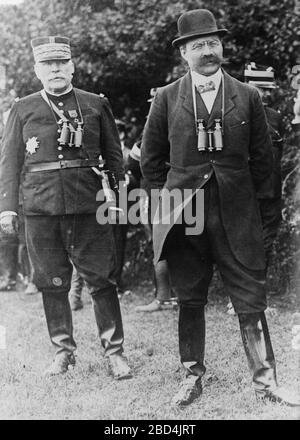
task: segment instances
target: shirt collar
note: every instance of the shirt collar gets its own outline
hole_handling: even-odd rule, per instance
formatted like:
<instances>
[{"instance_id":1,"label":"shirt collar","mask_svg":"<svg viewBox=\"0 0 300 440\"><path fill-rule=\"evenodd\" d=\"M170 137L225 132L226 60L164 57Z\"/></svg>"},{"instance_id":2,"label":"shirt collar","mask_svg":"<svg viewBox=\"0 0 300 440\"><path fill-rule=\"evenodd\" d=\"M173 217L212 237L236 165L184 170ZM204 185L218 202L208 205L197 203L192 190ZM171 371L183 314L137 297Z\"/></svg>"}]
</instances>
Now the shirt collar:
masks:
<instances>
[{"instance_id":1,"label":"shirt collar","mask_svg":"<svg viewBox=\"0 0 300 440\"><path fill-rule=\"evenodd\" d=\"M218 71L213 74L209 76L206 76L198 73L194 71L191 71L191 74L193 83L196 87L200 85L205 85L207 82L212 81L214 82L216 86L216 90L218 90L222 77L222 72L220 67Z\"/></svg>"}]
</instances>

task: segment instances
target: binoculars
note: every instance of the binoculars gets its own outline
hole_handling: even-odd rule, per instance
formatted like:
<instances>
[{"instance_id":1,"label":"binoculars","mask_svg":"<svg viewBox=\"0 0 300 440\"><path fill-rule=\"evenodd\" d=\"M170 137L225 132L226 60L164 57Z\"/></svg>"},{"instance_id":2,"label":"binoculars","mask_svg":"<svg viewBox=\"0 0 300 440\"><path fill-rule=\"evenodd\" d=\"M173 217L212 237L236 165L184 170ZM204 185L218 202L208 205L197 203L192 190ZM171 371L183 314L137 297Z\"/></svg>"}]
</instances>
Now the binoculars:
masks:
<instances>
[{"instance_id":1,"label":"binoculars","mask_svg":"<svg viewBox=\"0 0 300 440\"><path fill-rule=\"evenodd\" d=\"M200 152L208 151L209 152L218 151L222 151L223 149L222 128L221 119L215 119L214 122L215 123L214 128L207 130L205 126L205 121L202 119L197 120L198 142L197 147Z\"/></svg>"},{"instance_id":2,"label":"binoculars","mask_svg":"<svg viewBox=\"0 0 300 440\"><path fill-rule=\"evenodd\" d=\"M74 147L78 148L82 146L83 123L79 121L78 123L77 121L77 128L75 129L72 124L68 121L66 121L60 120L58 123L60 127L58 131L60 133L60 137L58 139L59 145L62 146Z\"/></svg>"}]
</instances>

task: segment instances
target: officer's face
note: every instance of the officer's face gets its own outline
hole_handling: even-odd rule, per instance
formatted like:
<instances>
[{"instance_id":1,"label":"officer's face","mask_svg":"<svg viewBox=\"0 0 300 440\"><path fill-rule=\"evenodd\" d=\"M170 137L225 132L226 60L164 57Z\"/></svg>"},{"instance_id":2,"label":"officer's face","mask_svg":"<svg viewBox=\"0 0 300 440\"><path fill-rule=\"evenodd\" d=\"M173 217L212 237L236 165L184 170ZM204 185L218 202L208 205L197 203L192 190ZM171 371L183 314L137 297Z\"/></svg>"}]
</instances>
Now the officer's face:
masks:
<instances>
[{"instance_id":1,"label":"officer's face","mask_svg":"<svg viewBox=\"0 0 300 440\"><path fill-rule=\"evenodd\" d=\"M200 37L189 41L184 45L180 47L181 55L185 60L188 64L191 70L195 71L200 74L207 76L214 74L218 70L221 65L223 61L223 49L221 41L217 35L209 35L211 36Z\"/></svg>"},{"instance_id":2,"label":"officer's face","mask_svg":"<svg viewBox=\"0 0 300 440\"><path fill-rule=\"evenodd\" d=\"M254 84L254 85L258 91L264 105L269 105L271 102L272 89L259 87Z\"/></svg>"},{"instance_id":3,"label":"officer's face","mask_svg":"<svg viewBox=\"0 0 300 440\"><path fill-rule=\"evenodd\" d=\"M61 93L65 91L71 84L74 72L74 66L72 60L49 60L36 63L35 68L35 73L42 83L45 89L51 93Z\"/></svg>"}]
</instances>

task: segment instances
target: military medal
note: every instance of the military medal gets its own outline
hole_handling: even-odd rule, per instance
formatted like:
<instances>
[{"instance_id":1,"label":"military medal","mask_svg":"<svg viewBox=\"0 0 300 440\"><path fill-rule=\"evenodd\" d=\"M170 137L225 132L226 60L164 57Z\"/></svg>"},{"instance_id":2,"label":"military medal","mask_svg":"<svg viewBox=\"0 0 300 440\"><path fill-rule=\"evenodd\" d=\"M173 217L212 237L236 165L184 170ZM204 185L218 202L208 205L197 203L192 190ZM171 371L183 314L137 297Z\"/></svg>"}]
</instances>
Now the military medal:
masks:
<instances>
[{"instance_id":1,"label":"military medal","mask_svg":"<svg viewBox=\"0 0 300 440\"><path fill-rule=\"evenodd\" d=\"M77 113L76 109L72 110L69 110L68 113L71 118L73 118L73 119L78 117L78 113Z\"/></svg>"},{"instance_id":2,"label":"military medal","mask_svg":"<svg viewBox=\"0 0 300 440\"><path fill-rule=\"evenodd\" d=\"M26 150L29 154L33 155L32 154L36 153L36 151L39 147L39 142L37 138L38 137L32 137L28 139L26 143Z\"/></svg>"}]
</instances>

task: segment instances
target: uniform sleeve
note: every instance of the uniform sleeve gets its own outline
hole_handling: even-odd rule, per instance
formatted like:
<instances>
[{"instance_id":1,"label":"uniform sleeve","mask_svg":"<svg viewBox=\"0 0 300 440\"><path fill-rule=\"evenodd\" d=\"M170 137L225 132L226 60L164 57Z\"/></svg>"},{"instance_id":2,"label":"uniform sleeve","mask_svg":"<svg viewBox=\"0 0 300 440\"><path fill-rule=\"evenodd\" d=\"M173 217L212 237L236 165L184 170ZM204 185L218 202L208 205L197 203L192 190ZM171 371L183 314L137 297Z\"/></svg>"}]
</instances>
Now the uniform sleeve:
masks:
<instances>
[{"instance_id":1,"label":"uniform sleeve","mask_svg":"<svg viewBox=\"0 0 300 440\"><path fill-rule=\"evenodd\" d=\"M170 145L168 139L168 132L167 109L166 100L161 91L158 91L152 103L143 134L141 152L141 170L147 187L152 188L161 188L164 186L169 168L165 162L169 162L170 150Z\"/></svg>"},{"instance_id":2,"label":"uniform sleeve","mask_svg":"<svg viewBox=\"0 0 300 440\"><path fill-rule=\"evenodd\" d=\"M250 135L249 158L249 164L253 180L256 190L259 190L264 181L271 175L273 168L272 141L269 133L267 121L262 102L257 91L253 90L253 95L251 98L251 120Z\"/></svg>"},{"instance_id":3,"label":"uniform sleeve","mask_svg":"<svg viewBox=\"0 0 300 440\"><path fill-rule=\"evenodd\" d=\"M113 172L118 180L124 180L125 178L124 168L123 161L123 157L118 132L112 112L110 105L107 99L102 98L103 102L100 122L101 136L101 149L103 152L103 156L106 161L106 165L109 170Z\"/></svg>"},{"instance_id":4,"label":"uniform sleeve","mask_svg":"<svg viewBox=\"0 0 300 440\"><path fill-rule=\"evenodd\" d=\"M1 146L0 165L0 212L7 211L11 211L18 212L20 175L24 160L24 145L22 131L22 126L17 107L18 103L15 103L10 112L5 128Z\"/></svg>"}]
</instances>

